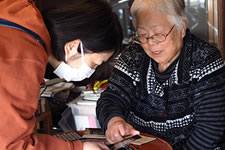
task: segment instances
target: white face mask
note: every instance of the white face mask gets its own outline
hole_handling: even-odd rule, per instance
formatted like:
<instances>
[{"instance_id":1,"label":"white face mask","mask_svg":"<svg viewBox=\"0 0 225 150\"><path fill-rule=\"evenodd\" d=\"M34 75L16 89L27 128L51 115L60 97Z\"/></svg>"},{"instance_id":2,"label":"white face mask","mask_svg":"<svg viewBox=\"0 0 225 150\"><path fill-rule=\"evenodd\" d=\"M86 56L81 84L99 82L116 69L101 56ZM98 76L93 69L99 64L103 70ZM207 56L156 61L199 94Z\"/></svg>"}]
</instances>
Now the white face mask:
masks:
<instances>
[{"instance_id":1,"label":"white face mask","mask_svg":"<svg viewBox=\"0 0 225 150\"><path fill-rule=\"evenodd\" d=\"M83 45L81 41L80 43L81 51L82 61L82 65L78 68L73 68L67 64L63 62L56 68L54 72L58 77L63 78L67 81L69 82L70 81L81 81L85 79L90 77L95 71L95 70L90 68L85 62L84 58L84 54Z\"/></svg>"}]
</instances>

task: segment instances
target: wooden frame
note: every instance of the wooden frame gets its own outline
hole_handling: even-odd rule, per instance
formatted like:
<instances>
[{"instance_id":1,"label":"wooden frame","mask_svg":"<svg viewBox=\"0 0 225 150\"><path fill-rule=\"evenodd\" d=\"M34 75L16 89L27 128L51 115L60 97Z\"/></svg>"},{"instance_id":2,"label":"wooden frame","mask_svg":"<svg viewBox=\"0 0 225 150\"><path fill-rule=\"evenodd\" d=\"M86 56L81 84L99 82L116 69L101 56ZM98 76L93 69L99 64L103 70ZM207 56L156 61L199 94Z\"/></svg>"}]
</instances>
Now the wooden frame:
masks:
<instances>
[{"instance_id":1,"label":"wooden frame","mask_svg":"<svg viewBox=\"0 0 225 150\"><path fill-rule=\"evenodd\" d=\"M218 43L218 10L217 12L218 8L218 0L209 0L207 1L208 5L208 39L209 43L214 44L212 45L217 45Z\"/></svg>"},{"instance_id":2,"label":"wooden frame","mask_svg":"<svg viewBox=\"0 0 225 150\"><path fill-rule=\"evenodd\" d=\"M219 32L218 37L218 47L220 50L223 56L223 57L225 61L225 1L223 0L218 0L218 34Z\"/></svg>"}]
</instances>

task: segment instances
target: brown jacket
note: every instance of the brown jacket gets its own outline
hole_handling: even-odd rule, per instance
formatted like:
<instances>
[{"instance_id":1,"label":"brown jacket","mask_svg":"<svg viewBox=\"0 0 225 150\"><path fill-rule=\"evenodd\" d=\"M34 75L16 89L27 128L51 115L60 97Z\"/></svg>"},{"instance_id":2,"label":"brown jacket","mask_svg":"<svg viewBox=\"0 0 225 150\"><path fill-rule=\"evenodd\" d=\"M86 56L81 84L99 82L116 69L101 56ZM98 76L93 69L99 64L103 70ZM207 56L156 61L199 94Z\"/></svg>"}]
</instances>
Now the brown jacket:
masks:
<instances>
[{"instance_id":1,"label":"brown jacket","mask_svg":"<svg viewBox=\"0 0 225 150\"><path fill-rule=\"evenodd\" d=\"M83 149L82 143L80 141L76 142L68 142L48 135L40 134L32 134L35 123L35 118L34 114L37 108L39 95L40 85L44 75L48 56L50 52L50 38L47 30L45 26L40 13L34 5L28 0L0 0L0 18L6 19L27 28L36 33L42 38L46 45L46 49L43 48L40 43L28 34L19 30L0 26L0 67L1 71L0 76L0 150L75 150L79 150Z\"/></svg>"}]
</instances>

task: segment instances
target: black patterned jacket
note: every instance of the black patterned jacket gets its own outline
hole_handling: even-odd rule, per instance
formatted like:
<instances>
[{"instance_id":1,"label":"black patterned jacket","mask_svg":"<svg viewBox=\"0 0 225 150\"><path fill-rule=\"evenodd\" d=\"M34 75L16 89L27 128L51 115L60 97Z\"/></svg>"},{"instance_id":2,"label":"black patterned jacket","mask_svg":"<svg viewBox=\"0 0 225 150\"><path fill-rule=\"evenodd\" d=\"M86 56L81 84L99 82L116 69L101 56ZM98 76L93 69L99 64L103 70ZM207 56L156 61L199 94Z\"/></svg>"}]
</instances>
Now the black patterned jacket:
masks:
<instances>
[{"instance_id":1,"label":"black patterned jacket","mask_svg":"<svg viewBox=\"0 0 225 150\"><path fill-rule=\"evenodd\" d=\"M120 57L116 65L109 81L107 89L103 93L98 101L96 110L98 120L105 131L107 124L113 116L119 116L123 118L136 129L142 132L157 136L169 142L175 150L181 149L198 150L209 150L218 149L225 141L225 71L224 62L218 49L199 39L192 34L187 29L187 33L184 39L184 45L182 55L177 63L175 68L168 80L161 85L155 78L155 74L152 65L152 61L150 57L146 55L144 51L140 45L134 44L130 45L123 53Z\"/></svg>"}]
</instances>

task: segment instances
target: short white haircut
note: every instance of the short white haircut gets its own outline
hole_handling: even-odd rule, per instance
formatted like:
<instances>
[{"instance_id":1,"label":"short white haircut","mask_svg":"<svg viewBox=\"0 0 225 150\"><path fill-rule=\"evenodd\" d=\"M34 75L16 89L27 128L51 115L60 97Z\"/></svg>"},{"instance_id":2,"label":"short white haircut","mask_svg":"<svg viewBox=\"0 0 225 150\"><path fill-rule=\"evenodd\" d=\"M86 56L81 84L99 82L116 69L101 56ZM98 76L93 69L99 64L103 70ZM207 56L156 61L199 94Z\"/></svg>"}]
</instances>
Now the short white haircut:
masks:
<instances>
[{"instance_id":1,"label":"short white haircut","mask_svg":"<svg viewBox=\"0 0 225 150\"><path fill-rule=\"evenodd\" d=\"M185 4L184 0L134 0L133 4L132 4L130 12L133 20L133 24L136 29L136 18L138 11L146 11L150 9L153 13L156 12L160 12L165 15L166 15L168 19L171 23L175 24L177 29L180 30L182 29L184 24L184 20L187 20L185 13Z\"/></svg>"}]
</instances>

